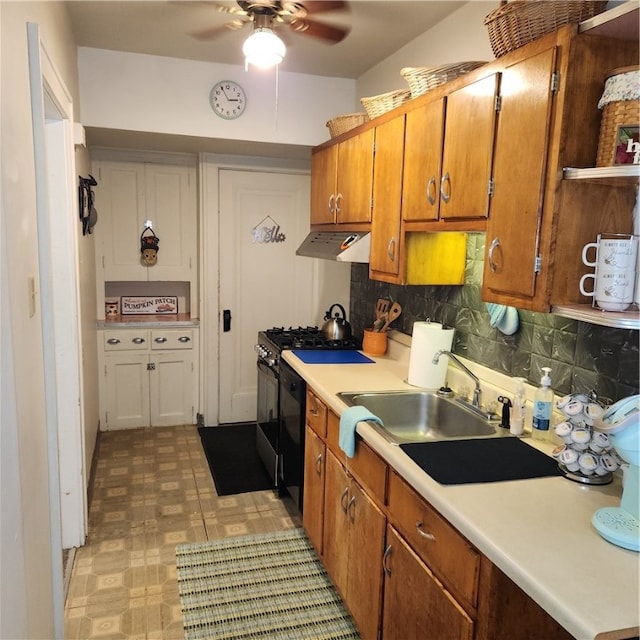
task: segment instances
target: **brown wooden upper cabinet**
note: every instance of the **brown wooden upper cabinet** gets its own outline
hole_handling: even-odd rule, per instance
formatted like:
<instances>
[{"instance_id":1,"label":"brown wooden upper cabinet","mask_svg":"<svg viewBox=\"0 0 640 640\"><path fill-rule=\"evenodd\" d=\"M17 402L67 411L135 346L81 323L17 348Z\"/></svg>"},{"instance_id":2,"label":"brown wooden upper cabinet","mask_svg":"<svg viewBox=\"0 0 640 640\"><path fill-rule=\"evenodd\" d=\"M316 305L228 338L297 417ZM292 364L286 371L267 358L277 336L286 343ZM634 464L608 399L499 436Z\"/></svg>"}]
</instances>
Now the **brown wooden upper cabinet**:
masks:
<instances>
[{"instance_id":1,"label":"brown wooden upper cabinet","mask_svg":"<svg viewBox=\"0 0 640 640\"><path fill-rule=\"evenodd\" d=\"M446 118L442 167L439 189L441 219L486 218L489 212L492 158L496 113L496 99L499 81L499 74L492 74L448 94L446 104Z\"/></svg>"},{"instance_id":2,"label":"brown wooden upper cabinet","mask_svg":"<svg viewBox=\"0 0 640 640\"><path fill-rule=\"evenodd\" d=\"M494 158L493 181L493 196L487 230L486 253L483 282L486 291L512 293L529 297L535 294L535 278L537 270L538 238L542 215L545 172L547 163L550 121L557 76L555 71L556 47L551 47L508 67L502 73L500 92L500 109Z\"/></svg>"},{"instance_id":3,"label":"brown wooden upper cabinet","mask_svg":"<svg viewBox=\"0 0 640 640\"><path fill-rule=\"evenodd\" d=\"M337 144L314 151L311 160L311 210L310 221L311 225L367 223L371 223L371 209L374 145L374 129L368 129Z\"/></svg>"}]
</instances>

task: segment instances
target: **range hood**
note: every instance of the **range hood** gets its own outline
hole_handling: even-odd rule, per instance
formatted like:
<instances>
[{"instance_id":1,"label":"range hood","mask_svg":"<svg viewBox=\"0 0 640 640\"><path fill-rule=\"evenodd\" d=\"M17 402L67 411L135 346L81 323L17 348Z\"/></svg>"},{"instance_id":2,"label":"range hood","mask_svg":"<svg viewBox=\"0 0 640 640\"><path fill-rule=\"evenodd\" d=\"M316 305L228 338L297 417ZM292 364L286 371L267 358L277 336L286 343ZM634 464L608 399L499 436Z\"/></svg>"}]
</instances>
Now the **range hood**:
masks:
<instances>
[{"instance_id":1,"label":"range hood","mask_svg":"<svg viewBox=\"0 0 640 640\"><path fill-rule=\"evenodd\" d=\"M339 232L311 232L296 251L296 255L339 261L368 263L370 251L370 232L359 233Z\"/></svg>"}]
</instances>

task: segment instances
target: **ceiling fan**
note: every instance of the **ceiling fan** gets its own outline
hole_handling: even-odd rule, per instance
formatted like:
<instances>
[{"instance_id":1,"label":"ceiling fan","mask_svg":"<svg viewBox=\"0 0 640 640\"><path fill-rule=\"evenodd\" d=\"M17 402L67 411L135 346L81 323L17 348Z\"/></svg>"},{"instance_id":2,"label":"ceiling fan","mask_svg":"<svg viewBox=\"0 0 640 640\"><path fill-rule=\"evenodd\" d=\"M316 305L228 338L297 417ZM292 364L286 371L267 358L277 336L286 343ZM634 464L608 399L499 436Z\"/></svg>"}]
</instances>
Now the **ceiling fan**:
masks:
<instances>
[{"instance_id":1,"label":"ceiling fan","mask_svg":"<svg viewBox=\"0 0 640 640\"><path fill-rule=\"evenodd\" d=\"M296 33L319 39L332 44L342 41L349 34L349 28L336 26L308 17L312 15L348 9L348 3L340 0L323 0L300 2L293 2L282 0L237 0L237 7L219 4L215 5L218 11L232 15L233 19L225 24L192 33L193 37L204 40L215 38L226 30L239 30L248 24L252 26L252 32L243 45L246 63L251 63L264 68L280 63L286 52L285 45L274 31L283 25Z\"/></svg>"}]
</instances>

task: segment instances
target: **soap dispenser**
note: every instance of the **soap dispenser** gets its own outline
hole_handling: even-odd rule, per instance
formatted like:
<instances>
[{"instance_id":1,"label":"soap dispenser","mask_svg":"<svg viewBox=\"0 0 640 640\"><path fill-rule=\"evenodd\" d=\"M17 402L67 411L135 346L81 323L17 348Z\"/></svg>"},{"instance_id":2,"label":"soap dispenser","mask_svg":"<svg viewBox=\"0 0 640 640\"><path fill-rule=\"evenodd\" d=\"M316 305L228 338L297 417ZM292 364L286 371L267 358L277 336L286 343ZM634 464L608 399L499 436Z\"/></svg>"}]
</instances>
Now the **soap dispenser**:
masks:
<instances>
[{"instance_id":1,"label":"soap dispenser","mask_svg":"<svg viewBox=\"0 0 640 640\"><path fill-rule=\"evenodd\" d=\"M546 367L542 367L543 374L540 385L536 391L534 398L532 430L532 438L540 440L545 440L549 437L553 400L553 392L550 386L551 382L550 373L552 368Z\"/></svg>"},{"instance_id":2,"label":"soap dispenser","mask_svg":"<svg viewBox=\"0 0 640 640\"><path fill-rule=\"evenodd\" d=\"M519 377L515 379L516 385L510 425L510 434L517 436L522 436L524 432L525 408L526 397L524 383L525 385L525 378Z\"/></svg>"}]
</instances>

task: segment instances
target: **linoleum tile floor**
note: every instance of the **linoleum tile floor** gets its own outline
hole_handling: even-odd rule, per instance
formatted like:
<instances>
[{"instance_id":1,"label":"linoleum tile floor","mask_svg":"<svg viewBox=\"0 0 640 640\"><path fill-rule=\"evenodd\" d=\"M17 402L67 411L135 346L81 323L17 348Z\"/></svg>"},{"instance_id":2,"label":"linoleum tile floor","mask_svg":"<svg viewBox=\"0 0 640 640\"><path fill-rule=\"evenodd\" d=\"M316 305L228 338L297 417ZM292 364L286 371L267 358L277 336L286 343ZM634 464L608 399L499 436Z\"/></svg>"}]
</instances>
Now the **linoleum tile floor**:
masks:
<instances>
[{"instance_id":1,"label":"linoleum tile floor","mask_svg":"<svg viewBox=\"0 0 640 640\"><path fill-rule=\"evenodd\" d=\"M289 499L281 500L271 490L223 497L217 495L197 429L194 425L135 429L101 433L90 494L89 531L85 546L75 549L65 605L65 638L83 640L97 639L174 640L184 638L177 583L175 547L179 544L288 529L301 526L300 517Z\"/></svg>"}]
</instances>

